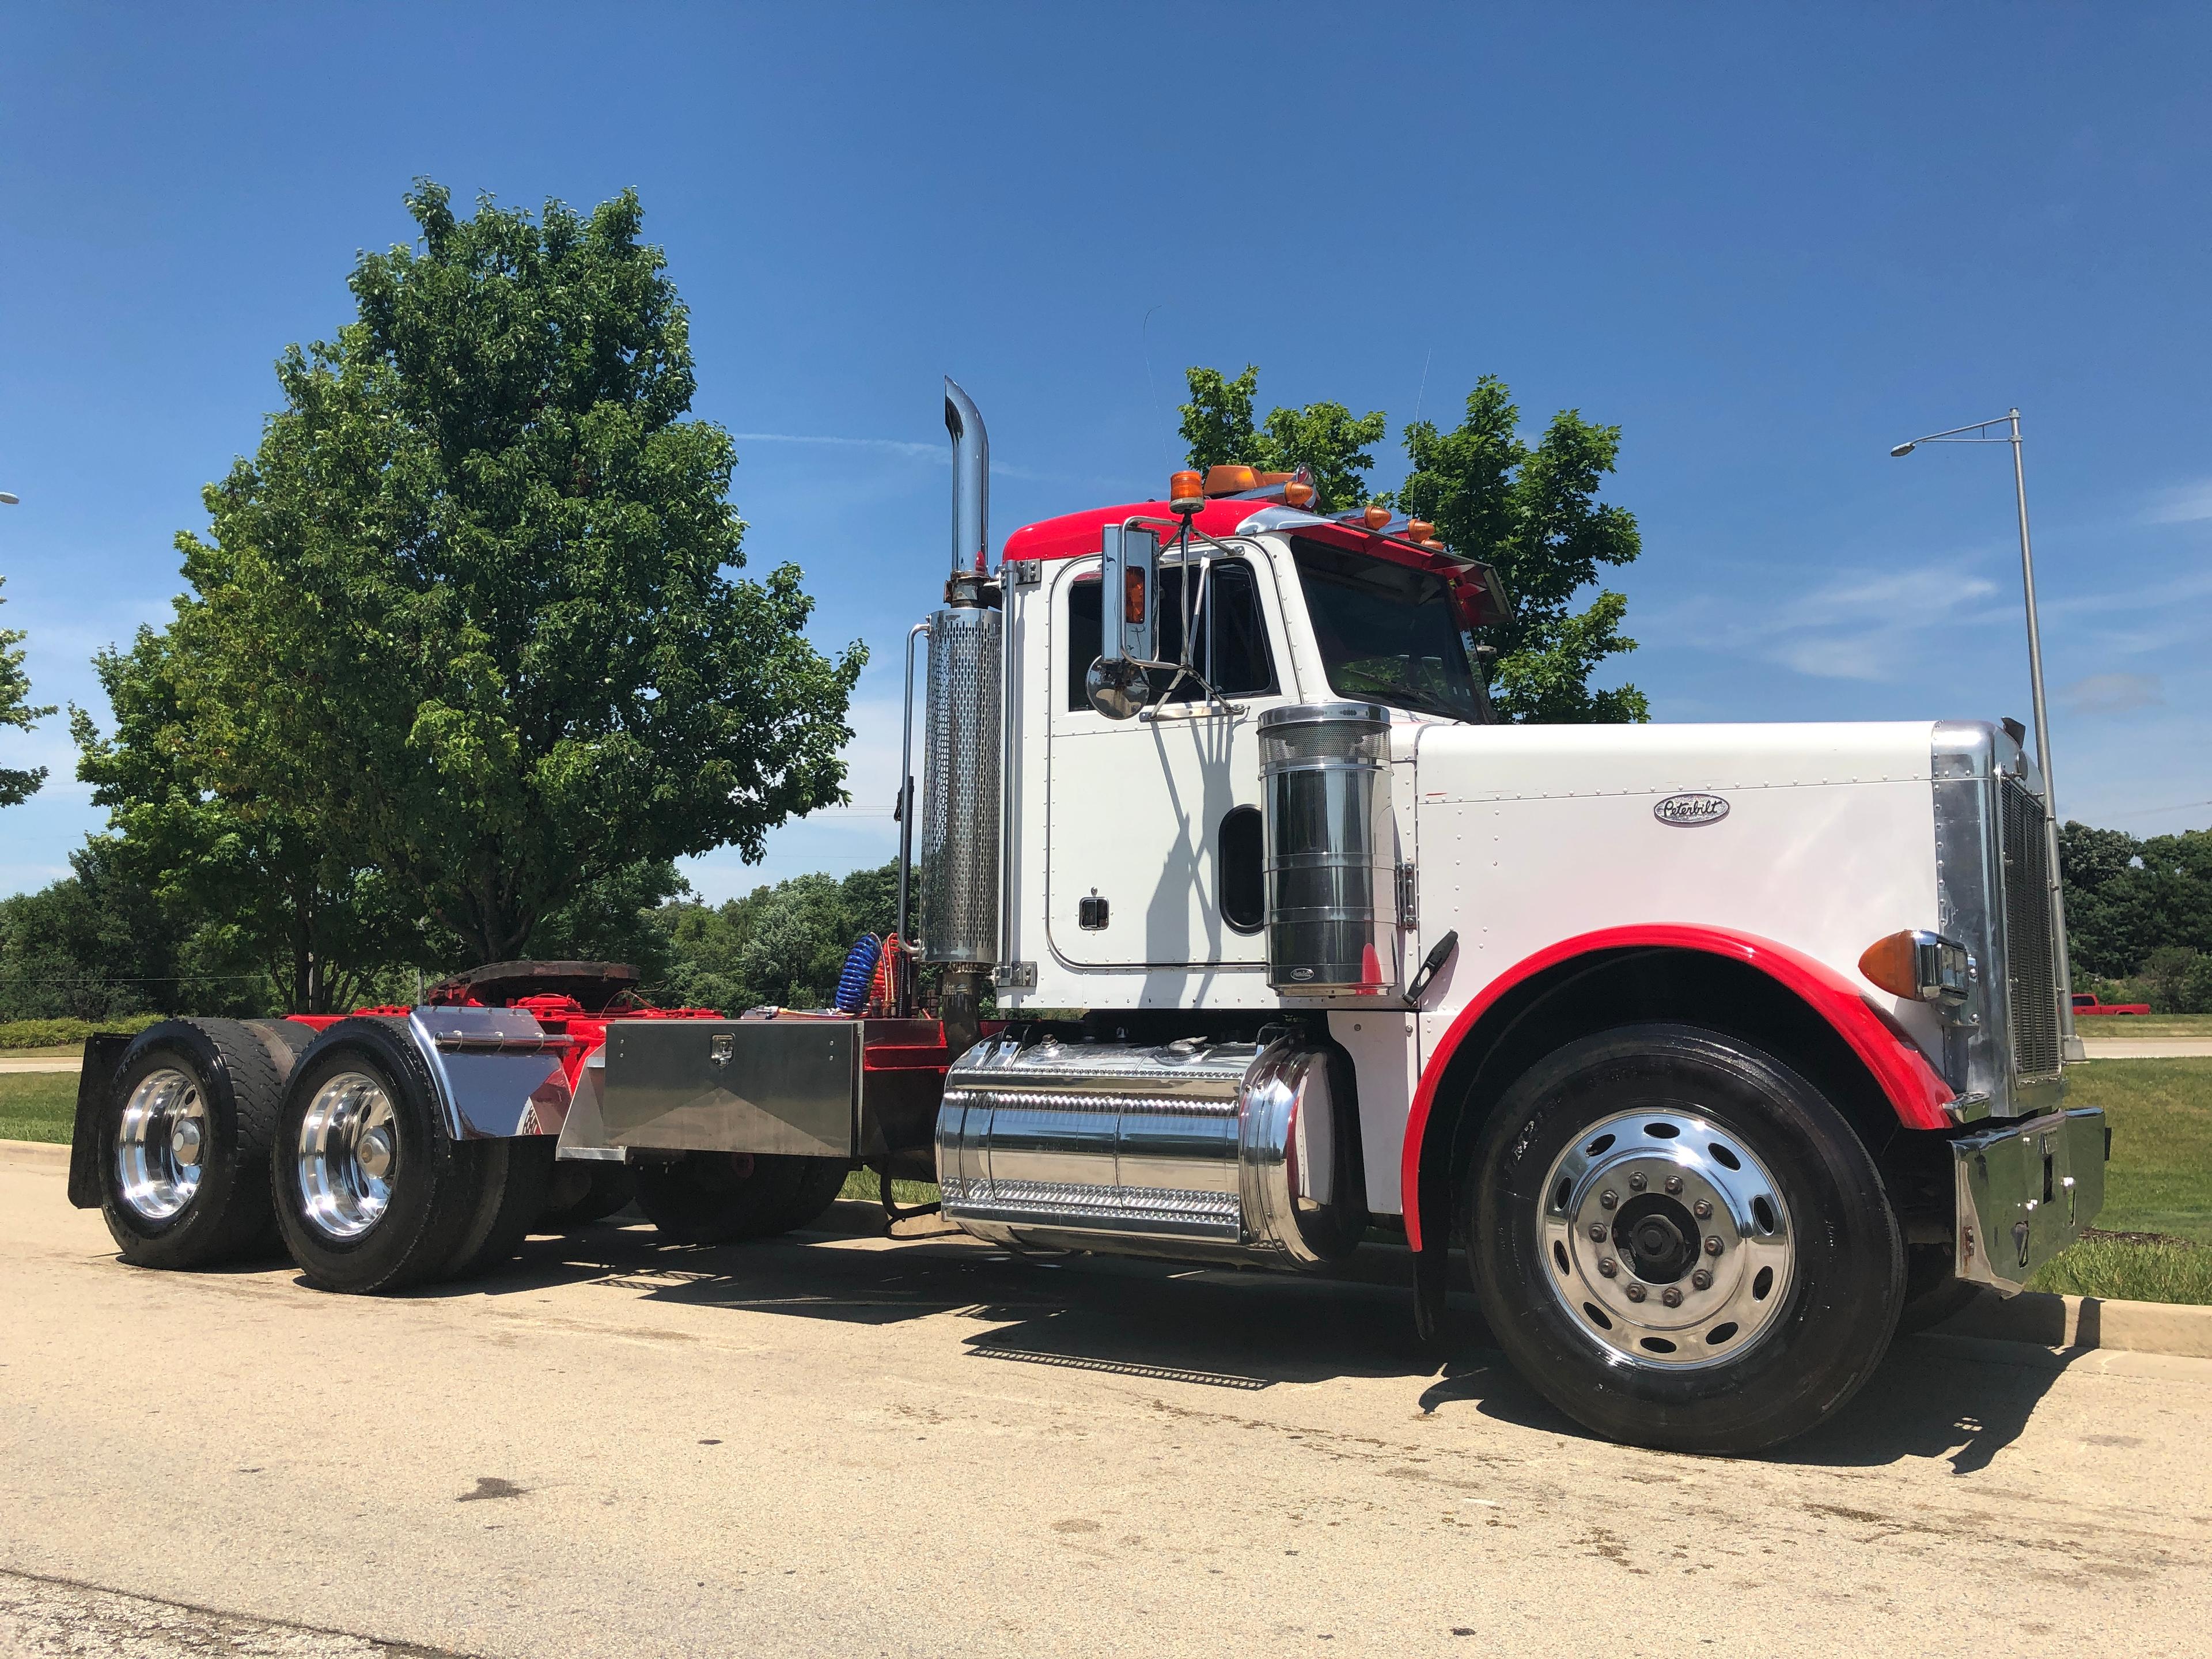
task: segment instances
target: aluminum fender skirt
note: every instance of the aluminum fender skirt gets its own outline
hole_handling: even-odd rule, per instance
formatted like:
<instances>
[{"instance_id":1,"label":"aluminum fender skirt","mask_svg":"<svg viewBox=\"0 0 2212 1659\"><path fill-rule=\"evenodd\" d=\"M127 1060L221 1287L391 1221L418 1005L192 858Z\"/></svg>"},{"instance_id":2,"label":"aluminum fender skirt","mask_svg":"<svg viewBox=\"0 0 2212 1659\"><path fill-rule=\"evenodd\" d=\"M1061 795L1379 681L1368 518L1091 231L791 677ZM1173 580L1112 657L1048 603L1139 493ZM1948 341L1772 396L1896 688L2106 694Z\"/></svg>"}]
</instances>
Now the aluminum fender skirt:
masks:
<instances>
[{"instance_id":1,"label":"aluminum fender skirt","mask_svg":"<svg viewBox=\"0 0 2212 1659\"><path fill-rule=\"evenodd\" d=\"M1564 940L1531 956L1486 985L1461 1011L1423 1067L1407 1119L1401 1152L1401 1193L1408 1243L1417 1251L1422 1248L1419 1202L1419 1176L1422 1144L1434 1097L1449 1064L1491 1008L1512 988L1548 969L1583 956L1625 949L1662 948L1692 950L1731 958L1765 974L1821 1015L1866 1066L1905 1127L1936 1130L1952 1127L1945 1109L1956 1094L1912 1042L1895 1031L1838 970L1785 945L1729 930L1686 925L1647 925L1592 932Z\"/></svg>"},{"instance_id":2,"label":"aluminum fender skirt","mask_svg":"<svg viewBox=\"0 0 2212 1659\"><path fill-rule=\"evenodd\" d=\"M515 1009L424 1006L411 1012L406 1027L436 1083L449 1129L457 1139L560 1133L565 1125L573 1095L562 1061L571 1045L568 1037L548 1036L528 1012Z\"/></svg>"}]
</instances>

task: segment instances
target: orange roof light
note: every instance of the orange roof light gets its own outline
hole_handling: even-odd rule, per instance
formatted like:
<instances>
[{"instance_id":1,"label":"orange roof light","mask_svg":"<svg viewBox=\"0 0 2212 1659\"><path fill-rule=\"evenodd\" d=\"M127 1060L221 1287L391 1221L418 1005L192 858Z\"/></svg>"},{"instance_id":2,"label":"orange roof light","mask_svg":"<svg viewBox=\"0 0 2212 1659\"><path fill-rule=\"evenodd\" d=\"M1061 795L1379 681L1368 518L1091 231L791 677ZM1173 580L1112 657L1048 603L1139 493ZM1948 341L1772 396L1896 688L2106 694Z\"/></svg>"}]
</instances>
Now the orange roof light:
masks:
<instances>
[{"instance_id":1,"label":"orange roof light","mask_svg":"<svg viewBox=\"0 0 2212 1659\"><path fill-rule=\"evenodd\" d=\"M1204 493L1208 496L1222 496L1239 494L1259 488L1260 476L1252 466L1243 464L1219 464L1211 468L1204 478Z\"/></svg>"},{"instance_id":2,"label":"orange roof light","mask_svg":"<svg viewBox=\"0 0 2212 1659\"><path fill-rule=\"evenodd\" d=\"M1379 503L1370 503L1364 508L1363 516L1365 526L1371 531L1380 531L1389 525L1393 515L1390 508Z\"/></svg>"},{"instance_id":3,"label":"orange roof light","mask_svg":"<svg viewBox=\"0 0 2212 1659\"><path fill-rule=\"evenodd\" d=\"M1293 479L1283 484L1285 504L1294 507L1307 507L1316 498L1316 490L1311 483Z\"/></svg>"},{"instance_id":4,"label":"orange roof light","mask_svg":"<svg viewBox=\"0 0 2212 1659\"><path fill-rule=\"evenodd\" d=\"M1406 527L1406 534L1408 538L1417 543L1426 544L1435 538L1435 526L1428 521L1415 518L1410 520Z\"/></svg>"},{"instance_id":5,"label":"orange roof light","mask_svg":"<svg viewBox=\"0 0 2212 1659\"><path fill-rule=\"evenodd\" d=\"M1205 494L1201 475L1194 471L1180 471L1171 476L1169 495L1170 508L1178 514L1188 514L1197 513L1204 506Z\"/></svg>"}]
</instances>

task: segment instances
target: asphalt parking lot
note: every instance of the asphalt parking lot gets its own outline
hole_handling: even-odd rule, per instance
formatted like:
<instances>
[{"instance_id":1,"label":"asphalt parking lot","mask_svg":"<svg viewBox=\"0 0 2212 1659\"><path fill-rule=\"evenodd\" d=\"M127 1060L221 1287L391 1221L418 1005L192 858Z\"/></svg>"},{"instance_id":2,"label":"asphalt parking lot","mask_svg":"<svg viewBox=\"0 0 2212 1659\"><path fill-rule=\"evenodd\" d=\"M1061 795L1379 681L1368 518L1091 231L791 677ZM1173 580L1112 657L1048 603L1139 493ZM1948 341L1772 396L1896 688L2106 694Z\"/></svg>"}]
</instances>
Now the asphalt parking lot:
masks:
<instances>
[{"instance_id":1,"label":"asphalt parking lot","mask_svg":"<svg viewBox=\"0 0 2212 1659\"><path fill-rule=\"evenodd\" d=\"M0 1164L0 1653L574 1655L1512 1652L1948 1653L1988 1640L2008 1652L2199 1654L2212 1612L2212 1361L1915 1337L1836 1422L1769 1459L1708 1461L1626 1449L1588 1438L1501 1370L1469 1309L1450 1358L1420 1351L1387 1255L1360 1282L1322 1282L1118 1261L1022 1262L956 1237L884 1241L861 1206L796 1240L709 1250L660 1248L643 1225L539 1240L501 1277L393 1299L324 1297L276 1263L197 1276L137 1272L114 1260L98 1217L66 1208L58 1163Z\"/></svg>"}]
</instances>

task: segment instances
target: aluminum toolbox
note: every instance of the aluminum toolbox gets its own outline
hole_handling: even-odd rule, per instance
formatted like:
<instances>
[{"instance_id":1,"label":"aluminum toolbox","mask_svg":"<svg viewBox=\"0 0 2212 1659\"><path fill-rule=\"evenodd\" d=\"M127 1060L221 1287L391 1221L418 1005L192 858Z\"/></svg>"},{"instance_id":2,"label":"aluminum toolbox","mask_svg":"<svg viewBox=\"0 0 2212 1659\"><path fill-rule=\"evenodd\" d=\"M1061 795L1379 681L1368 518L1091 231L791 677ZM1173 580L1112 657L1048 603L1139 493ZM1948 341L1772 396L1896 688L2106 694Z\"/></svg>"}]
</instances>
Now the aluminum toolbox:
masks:
<instances>
[{"instance_id":1,"label":"aluminum toolbox","mask_svg":"<svg viewBox=\"0 0 2212 1659\"><path fill-rule=\"evenodd\" d=\"M928 1144L943 1072L927 1063L941 1040L934 1020L739 1019L736 1020L615 1020L608 1025L602 1109L607 1145L614 1146L858 1158Z\"/></svg>"}]
</instances>

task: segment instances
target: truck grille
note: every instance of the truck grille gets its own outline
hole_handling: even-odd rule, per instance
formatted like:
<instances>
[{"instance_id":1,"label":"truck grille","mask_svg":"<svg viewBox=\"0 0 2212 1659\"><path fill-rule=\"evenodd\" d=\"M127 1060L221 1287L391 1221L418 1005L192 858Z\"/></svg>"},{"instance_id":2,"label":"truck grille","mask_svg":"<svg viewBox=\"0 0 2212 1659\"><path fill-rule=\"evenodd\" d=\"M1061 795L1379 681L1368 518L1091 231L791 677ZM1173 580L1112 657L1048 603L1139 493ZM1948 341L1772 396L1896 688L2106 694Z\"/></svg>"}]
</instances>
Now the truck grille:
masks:
<instances>
[{"instance_id":1,"label":"truck grille","mask_svg":"<svg viewBox=\"0 0 2212 1659\"><path fill-rule=\"evenodd\" d=\"M2021 784L2007 778L2000 785L2000 832L2002 857L2008 994L2015 1073L2023 1081L2057 1075L2061 1052L2049 891L2048 848L2041 801Z\"/></svg>"}]
</instances>

